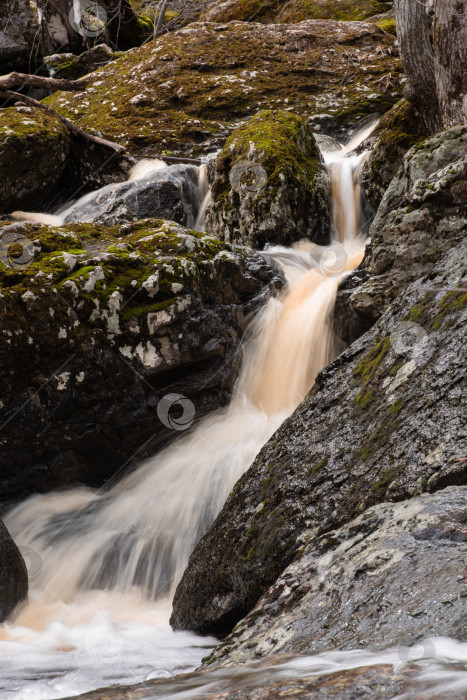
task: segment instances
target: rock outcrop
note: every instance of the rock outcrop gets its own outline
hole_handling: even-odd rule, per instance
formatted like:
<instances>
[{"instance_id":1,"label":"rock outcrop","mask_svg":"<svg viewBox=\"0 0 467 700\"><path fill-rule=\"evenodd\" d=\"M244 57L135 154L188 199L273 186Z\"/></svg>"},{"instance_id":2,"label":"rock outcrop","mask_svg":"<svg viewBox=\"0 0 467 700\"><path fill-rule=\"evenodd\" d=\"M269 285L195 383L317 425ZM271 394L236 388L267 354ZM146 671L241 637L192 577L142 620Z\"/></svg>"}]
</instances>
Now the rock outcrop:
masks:
<instances>
[{"instance_id":1,"label":"rock outcrop","mask_svg":"<svg viewBox=\"0 0 467 700\"><path fill-rule=\"evenodd\" d=\"M199 155L223 146L226 138L244 121L263 109L289 109L299 116L313 116L315 126L345 134L362 117L375 113L383 114L400 98L402 88L399 83L400 65L394 38L375 25L365 22L342 22L331 20L311 20L294 25L282 24L237 23L221 24L198 22L132 50L93 74L93 82L84 93L57 93L46 99L50 105L85 129L96 129L112 140L127 146L136 153L147 155Z\"/></svg>"},{"instance_id":2,"label":"rock outcrop","mask_svg":"<svg viewBox=\"0 0 467 700\"><path fill-rule=\"evenodd\" d=\"M65 218L65 223L83 222L114 226L118 224L150 218L158 218L176 222L193 229L201 205L200 190L198 185L199 169L192 165L173 165L166 168L156 170L142 178L121 183L108 185L96 192L89 193L82 202L76 204Z\"/></svg>"},{"instance_id":3,"label":"rock outcrop","mask_svg":"<svg viewBox=\"0 0 467 700\"><path fill-rule=\"evenodd\" d=\"M0 521L0 623L6 620L16 606L27 598L28 590L28 576L25 563L19 550L2 521Z\"/></svg>"},{"instance_id":4,"label":"rock outcrop","mask_svg":"<svg viewBox=\"0 0 467 700\"><path fill-rule=\"evenodd\" d=\"M341 528L318 537L314 531L304 531L301 536L302 552L264 595L249 615L236 627L235 632L217 647L206 663L211 668L236 665L277 653L314 654L333 649L357 649L364 646L376 650L397 648L408 647L432 637L444 636L467 641L465 618L467 543L467 486L454 486L433 494L426 494L396 504L386 503L375 506Z\"/></svg>"},{"instance_id":5,"label":"rock outcrop","mask_svg":"<svg viewBox=\"0 0 467 700\"><path fill-rule=\"evenodd\" d=\"M432 271L401 294L375 326L319 374L314 388L290 418L285 421L235 487L216 521L195 549L175 595L172 622L175 628L226 633L248 612L302 550L304 533L315 539L347 523L373 505L387 501L397 501L467 482L466 439L461 408L465 379L460 363L467 310L465 256L467 249L465 243L451 250Z\"/></svg>"},{"instance_id":6,"label":"rock outcrop","mask_svg":"<svg viewBox=\"0 0 467 700\"><path fill-rule=\"evenodd\" d=\"M361 176L361 183L368 201L373 208L377 209L385 192L403 164L403 157L411 147L418 144L426 138L422 125L413 107L406 100L402 100L386 114L382 118L371 139L371 153L363 164Z\"/></svg>"},{"instance_id":7,"label":"rock outcrop","mask_svg":"<svg viewBox=\"0 0 467 700\"><path fill-rule=\"evenodd\" d=\"M402 167L387 189L370 229L371 243L367 248L364 260L360 268L342 284L338 294L335 310L335 330L345 342L351 342L369 328L381 315L401 290L411 282L430 272L442 255L464 238L467 232L467 125L460 125L430 138L411 148L404 158Z\"/></svg>"},{"instance_id":8,"label":"rock outcrop","mask_svg":"<svg viewBox=\"0 0 467 700\"><path fill-rule=\"evenodd\" d=\"M14 70L28 72L33 70L41 63L42 50L40 35L39 21L37 11L28 0L2 0L0 7L0 76Z\"/></svg>"},{"instance_id":9,"label":"rock outcrop","mask_svg":"<svg viewBox=\"0 0 467 700\"><path fill-rule=\"evenodd\" d=\"M151 220L112 228L81 224L53 227L22 223L0 225L0 383L0 490L3 501L79 482L95 486L157 450L177 433L161 423L156 410L162 396L179 393L194 403L197 419L228 401L234 378L234 356L249 314L282 284L281 274L262 257L247 249L232 247L209 236L191 232L174 223Z\"/></svg>"},{"instance_id":10,"label":"rock outcrop","mask_svg":"<svg viewBox=\"0 0 467 700\"><path fill-rule=\"evenodd\" d=\"M236 0L213 0L201 17L206 21L223 22L238 21L275 22L294 23L309 19L328 19L349 21L364 20L374 15L388 11L392 5L392 1L378 0L333 0L312 0L305 3L291 3L287 0L266 0L259 3L255 0L244 0L240 3Z\"/></svg>"},{"instance_id":11,"label":"rock outcrop","mask_svg":"<svg viewBox=\"0 0 467 700\"><path fill-rule=\"evenodd\" d=\"M318 147L311 130L306 121L286 111L262 111L232 134L216 161L211 178L212 203L206 213L205 230L220 239L262 249L266 243L288 245L307 237L318 244L328 244L330 239L329 192L329 179Z\"/></svg>"}]
</instances>

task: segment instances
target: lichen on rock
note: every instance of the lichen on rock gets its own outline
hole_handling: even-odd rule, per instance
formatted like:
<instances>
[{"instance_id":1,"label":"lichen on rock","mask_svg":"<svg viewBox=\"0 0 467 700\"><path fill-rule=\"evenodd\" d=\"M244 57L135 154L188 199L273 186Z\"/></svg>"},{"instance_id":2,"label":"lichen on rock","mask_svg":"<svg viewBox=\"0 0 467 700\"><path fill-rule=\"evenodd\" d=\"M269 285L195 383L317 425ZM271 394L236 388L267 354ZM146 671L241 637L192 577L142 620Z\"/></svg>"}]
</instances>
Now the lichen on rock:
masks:
<instances>
[{"instance_id":1,"label":"lichen on rock","mask_svg":"<svg viewBox=\"0 0 467 700\"><path fill-rule=\"evenodd\" d=\"M78 482L99 485L123 466L154 452L174 436L157 418L157 404L165 393L180 393L194 402L197 418L229 401L234 378L233 359L250 313L283 284L281 274L264 258L248 249L230 246L210 236L185 229L172 221L148 220L109 228L88 223L53 227L30 223L0 224L0 243L11 234L11 250L2 250L0 269L0 361L3 369L0 386L0 417L4 426L0 439L0 481L3 500ZM14 247L27 246L28 260Z\"/></svg>"},{"instance_id":2,"label":"lichen on rock","mask_svg":"<svg viewBox=\"0 0 467 700\"><path fill-rule=\"evenodd\" d=\"M107 137L128 147L134 152L156 155L201 155L224 145L226 137L242 123L262 109L286 109L306 118L312 115L317 126L344 133L360 118L375 113L384 114L400 97L402 88L398 80L401 68L393 37L368 22L341 22L333 20L310 20L294 25L282 24L236 23L222 24L195 22L176 32L163 36L129 52L94 73L91 85L82 93L55 93L45 101L85 129L96 129Z\"/></svg>"}]
</instances>

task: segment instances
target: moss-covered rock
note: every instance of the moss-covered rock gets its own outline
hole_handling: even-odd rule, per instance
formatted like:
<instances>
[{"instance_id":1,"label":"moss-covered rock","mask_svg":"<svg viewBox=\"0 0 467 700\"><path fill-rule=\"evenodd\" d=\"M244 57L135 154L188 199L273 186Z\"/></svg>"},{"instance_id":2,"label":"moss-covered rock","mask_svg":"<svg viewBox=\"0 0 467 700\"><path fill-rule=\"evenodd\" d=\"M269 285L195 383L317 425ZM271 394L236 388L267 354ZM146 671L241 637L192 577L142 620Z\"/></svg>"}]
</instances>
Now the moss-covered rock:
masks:
<instances>
[{"instance_id":1,"label":"moss-covered rock","mask_svg":"<svg viewBox=\"0 0 467 700\"><path fill-rule=\"evenodd\" d=\"M22 223L0 225L0 426L0 491L4 500L73 483L100 484L128 464L154 452L175 434L157 418L157 404L166 393L180 393L194 402L197 418L228 401L233 381L233 357L246 323L245 318L266 297L282 285L281 275L263 258L246 249L233 248L209 236L190 231L174 223L150 220L111 228L82 224L53 227Z\"/></svg>"},{"instance_id":2,"label":"moss-covered rock","mask_svg":"<svg viewBox=\"0 0 467 700\"><path fill-rule=\"evenodd\" d=\"M122 55L121 52L114 52L110 47L105 44L100 44L77 56L70 54L55 54L44 58L44 63L47 69L53 73L53 77L74 80L78 79L96 70Z\"/></svg>"},{"instance_id":3,"label":"moss-covered rock","mask_svg":"<svg viewBox=\"0 0 467 700\"><path fill-rule=\"evenodd\" d=\"M392 6L392 2L387 0L304 0L292 3L288 0L239 0L215 0L201 18L205 20L218 22L241 21L251 21L268 23L280 21L286 23L295 23L310 19L333 19L347 21L363 20L379 13L384 13Z\"/></svg>"},{"instance_id":4,"label":"moss-covered rock","mask_svg":"<svg viewBox=\"0 0 467 700\"><path fill-rule=\"evenodd\" d=\"M317 126L342 133L362 117L376 112L383 115L400 97L402 88L399 84L400 64L394 45L394 38L374 25L363 22L311 20L297 25L265 25L254 23L232 23L225 25L206 23L193 23L181 30L159 38L131 51L94 73L91 85L82 93L56 93L46 101L63 114L76 121L85 129L93 129L139 153L155 155L198 155L222 146L227 136L245 120L263 109L287 109L307 118L311 113Z\"/></svg>"},{"instance_id":5,"label":"moss-covered rock","mask_svg":"<svg viewBox=\"0 0 467 700\"><path fill-rule=\"evenodd\" d=\"M11 107L0 111L0 170L1 174L0 185L0 213L7 213L13 209L25 206L34 206L37 201L52 194L52 189L58 182L65 168L71 141L68 130L59 119L42 111L26 107Z\"/></svg>"},{"instance_id":6,"label":"moss-covered rock","mask_svg":"<svg viewBox=\"0 0 467 700\"><path fill-rule=\"evenodd\" d=\"M404 155L412 146L421 142L426 136L420 120L414 108L403 98L399 103L392 108L381 120L372 137L373 143L373 148L362 169L361 182L368 200L376 210L386 190L402 164Z\"/></svg>"},{"instance_id":7,"label":"moss-covered rock","mask_svg":"<svg viewBox=\"0 0 467 700\"><path fill-rule=\"evenodd\" d=\"M206 230L217 237L230 242L239 242L262 249L267 242L288 245L305 237L321 244L329 243L330 228L327 173L312 132L306 121L286 111L275 110L261 112L232 134L216 161L213 171L211 187L213 201L206 214Z\"/></svg>"}]
</instances>

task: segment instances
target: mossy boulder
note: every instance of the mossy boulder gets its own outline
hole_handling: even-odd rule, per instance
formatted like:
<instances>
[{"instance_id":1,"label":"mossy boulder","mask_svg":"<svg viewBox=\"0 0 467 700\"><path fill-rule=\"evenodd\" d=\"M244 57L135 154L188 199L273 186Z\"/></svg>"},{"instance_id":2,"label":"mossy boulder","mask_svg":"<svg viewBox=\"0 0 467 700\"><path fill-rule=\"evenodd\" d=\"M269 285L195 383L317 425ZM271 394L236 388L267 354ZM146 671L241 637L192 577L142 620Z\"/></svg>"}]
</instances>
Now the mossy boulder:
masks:
<instances>
[{"instance_id":1,"label":"mossy boulder","mask_svg":"<svg viewBox=\"0 0 467 700\"><path fill-rule=\"evenodd\" d=\"M53 197L53 189L57 184L64 170L71 143L68 129L58 118L44 113L43 111L26 107L12 107L0 110L0 171L2 175L0 182L0 212L5 214L12 210L26 206L33 207L38 201Z\"/></svg>"},{"instance_id":2,"label":"mossy boulder","mask_svg":"<svg viewBox=\"0 0 467 700\"><path fill-rule=\"evenodd\" d=\"M361 182L368 200L376 211L386 190L402 165L404 155L412 146L419 143L427 137L419 117L412 105L403 99L382 118L372 137L372 150L365 162L362 169Z\"/></svg>"},{"instance_id":3,"label":"mossy boulder","mask_svg":"<svg viewBox=\"0 0 467 700\"><path fill-rule=\"evenodd\" d=\"M197 418L229 401L234 377L233 358L246 324L246 317L282 285L282 276L261 256L169 222L150 220L114 227L81 224L53 227L24 223L0 224L0 421L0 491L4 501L76 483L99 485L121 469L133 466L178 434L161 423L156 410L161 397L171 393L182 394L193 402Z\"/></svg>"},{"instance_id":4,"label":"mossy boulder","mask_svg":"<svg viewBox=\"0 0 467 700\"><path fill-rule=\"evenodd\" d=\"M77 56L70 54L55 54L44 58L44 63L47 69L52 72L54 78L62 78L72 80L78 79L96 70L122 55L121 52L114 52L110 47L105 44L100 44Z\"/></svg>"},{"instance_id":5,"label":"mossy boulder","mask_svg":"<svg viewBox=\"0 0 467 700\"><path fill-rule=\"evenodd\" d=\"M14 210L23 209L29 211L52 211L69 198L76 198L76 194L96 189L108 184L126 180L130 169L137 162L125 153L118 154L99 144L91 143L76 135L71 135L69 130L58 117L30 107L19 106L0 109L0 170L2 174L0 182L0 216L9 214Z\"/></svg>"},{"instance_id":6,"label":"mossy boulder","mask_svg":"<svg viewBox=\"0 0 467 700\"><path fill-rule=\"evenodd\" d=\"M303 238L308 238L320 244L328 244L330 236L329 199L329 186L327 173L311 129L306 121L286 111L268 110L259 113L231 135L215 163L211 179L212 203L206 213L206 230L213 235L229 242L238 242L262 249L266 243L288 245Z\"/></svg>"},{"instance_id":7,"label":"mossy boulder","mask_svg":"<svg viewBox=\"0 0 467 700\"><path fill-rule=\"evenodd\" d=\"M374 25L364 22L343 22L332 20L310 20L296 25L247 23L214 24L198 22L132 50L94 73L92 83L81 93L55 93L45 101L85 129L96 129L107 137L128 147L134 154L191 156L210 152L224 145L226 138L244 121L263 109L286 109L306 118L312 115L317 128L344 135L360 118L376 113L383 114L400 98L402 89L399 79L401 68L393 37Z\"/></svg>"},{"instance_id":8,"label":"mossy boulder","mask_svg":"<svg viewBox=\"0 0 467 700\"><path fill-rule=\"evenodd\" d=\"M234 0L216 0L211 2L206 12L202 15L202 19L209 21L223 22L236 21L251 21L268 23L280 21L284 23L295 23L310 19L333 19L347 21L364 20L376 14L386 12L392 5L392 1L378 0L305 0L291 3L287 0Z\"/></svg>"},{"instance_id":9,"label":"mossy boulder","mask_svg":"<svg viewBox=\"0 0 467 700\"><path fill-rule=\"evenodd\" d=\"M465 204L467 200L467 125L459 125L423 141L411 148L403 158L402 166L386 191L370 229L371 241L359 270L344 281L338 293L335 310L335 328L346 342L350 342L372 325L385 311L400 291L413 281L430 272L441 257L467 235L467 214Z\"/></svg>"},{"instance_id":10,"label":"mossy boulder","mask_svg":"<svg viewBox=\"0 0 467 700\"><path fill-rule=\"evenodd\" d=\"M459 359L464 349L467 302L466 243L462 243L449 251L436 267L401 293L378 323L319 374L311 392L262 449L250 469L240 478L215 522L196 547L174 597L172 623L175 628L224 634L249 612L293 560L299 561L306 544L317 541L323 554L340 544L335 531L377 504L400 501L453 486L466 485L467 471L463 402L465 391L465 374ZM280 609L259 603L246 622L229 640L234 661L237 641L258 621L254 632L260 636L261 625L277 624L279 635L267 634L269 651L280 650L288 638L295 642L287 651L304 652L299 641L306 636L313 654L333 646L332 628L351 649L356 647L354 615L361 619L369 600L362 593L361 606L345 605L333 621L336 601L349 595L345 577L333 576L331 555L323 568L316 567L305 574L288 578L289 591L282 590ZM303 621L302 634L294 636L293 622L288 626L287 610L291 610L322 575L322 583L311 597L311 609L316 616L309 626ZM424 602L433 633L454 634L455 626L448 632L429 610L432 598L427 594ZM451 527L441 525L425 531L427 540L436 535L445 542ZM421 306L414 334L407 333L411 311ZM239 644L243 659L255 653L254 637L251 646ZM408 616L410 611L396 575L395 587ZM466 519L464 509L456 525L459 539ZM320 610L329 611L329 628L324 625ZM358 578L352 594L358 597L363 581ZM443 582L438 576L432 579L436 590ZM461 607L456 607L457 626L461 621ZM448 561L459 561L451 548ZM336 563L348 555L336 553ZM394 622L388 629L405 629ZM379 587L374 595L381 601ZM436 556L442 562L442 550Z\"/></svg>"},{"instance_id":11,"label":"mossy boulder","mask_svg":"<svg viewBox=\"0 0 467 700\"><path fill-rule=\"evenodd\" d=\"M12 539L7 529L0 519L0 623L5 621L18 604L22 602L27 598L28 590L28 576L26 566L22 556L18 548Z\"/></svg>"}]
</instances>

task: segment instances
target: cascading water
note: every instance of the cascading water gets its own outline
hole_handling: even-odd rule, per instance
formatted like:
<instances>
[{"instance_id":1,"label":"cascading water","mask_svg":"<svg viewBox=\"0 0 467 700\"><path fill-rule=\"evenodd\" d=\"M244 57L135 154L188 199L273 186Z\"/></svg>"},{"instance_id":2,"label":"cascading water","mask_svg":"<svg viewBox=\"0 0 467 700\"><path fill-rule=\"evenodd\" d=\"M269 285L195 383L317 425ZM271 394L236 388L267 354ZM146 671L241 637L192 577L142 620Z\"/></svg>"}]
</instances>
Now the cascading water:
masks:
<instances>
[{"instance_id":1,"label":"cascading water","mask_svg":"<svg viewBox=\"0 0 467 700\"><path fill-rule=\"evenodd\" d=\"M9 513L4 521L26 557L30 575L30 599L11 623L0 626L0 690L3 697L22 699L58 698L117 682L126 683L173 674L196 667L216 640L187 633L172 633L168 624L171 598L193 548L218 513L235 482L249 466L262 446L309 391L318 372L342 350L331 328L330 319L340 278L361 262L365 242L359 234L360 206L358 171L362 157L343 158L333 153L329 157L334 199L334 242L325 248L304 241L290 249L273 247L264 252L283 268L288 283L282 297L270 300L250 326L239 379L229 408L209 416L192 431L150 459L107 491L82 488L32 497ZM142 163L134 176L143 176L155 163ZM204 170L200 170L200 189L209 197Z\"/></svg>"}]
</instances>

